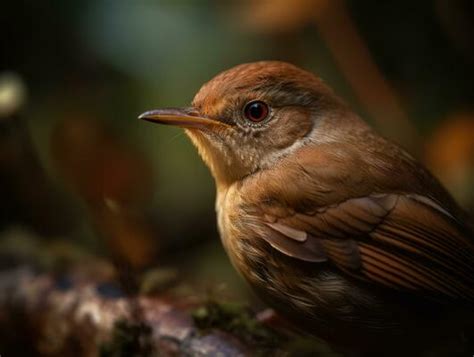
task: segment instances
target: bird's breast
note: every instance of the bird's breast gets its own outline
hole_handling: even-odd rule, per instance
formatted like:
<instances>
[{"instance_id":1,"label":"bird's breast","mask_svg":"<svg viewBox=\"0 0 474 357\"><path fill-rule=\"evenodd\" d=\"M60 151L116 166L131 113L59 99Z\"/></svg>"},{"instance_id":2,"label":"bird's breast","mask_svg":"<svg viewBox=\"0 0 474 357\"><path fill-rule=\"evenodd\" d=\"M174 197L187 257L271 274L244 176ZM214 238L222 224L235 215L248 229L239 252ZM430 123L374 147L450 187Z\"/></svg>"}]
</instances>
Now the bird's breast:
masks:
<instances>
[{"instance_id":1,"label":"bird's breast","mask_svg":"<svg viewBox=\"0 0 474 357\"><path fill-rule=\"evenodd\" d=\"M218 192L216 203L216 207L218 227L222 243L232 263L238 272L252 285L259 283L263 278L262 266L265 266L268 258L272 253L269 246L260 238L256 232L260 223L255 221L253 224L249 224L249 218L247 212L242 208L243 204L243 199L239 191L234 185L225 191ZM273 271L276 268L272 267Z\"/></svg>"},{"instance_id":2,"label":"bird's breast","mask_svg":"<svg viewBox=\"0 0 474 357\"><path fill-rule=\"evenodd\" d=\"M245 272L247 267L244 258L245 252L251 249L246 241L250 238L247 231L247 236L244 236L246 230L244 214L240 208L242 201L238 191L233 185L224 191L218 191L216 202L217 223L220 236L223 245L232 263L239 273L240 273L246 278Z\"/></svg>"}]
</instances>

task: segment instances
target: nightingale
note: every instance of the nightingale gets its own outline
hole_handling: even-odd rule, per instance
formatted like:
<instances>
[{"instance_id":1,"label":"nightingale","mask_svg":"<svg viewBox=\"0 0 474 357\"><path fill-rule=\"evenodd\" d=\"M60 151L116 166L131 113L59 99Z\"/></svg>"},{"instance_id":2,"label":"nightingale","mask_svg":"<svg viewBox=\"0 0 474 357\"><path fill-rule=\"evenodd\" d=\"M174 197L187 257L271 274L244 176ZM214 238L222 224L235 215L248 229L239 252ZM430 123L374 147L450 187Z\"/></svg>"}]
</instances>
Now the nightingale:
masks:
<instances>
[{"instance_id":1,"label":"nightingale","mask_svg":"<svg viewBox=\"0 0 474 357\"><path fill-rule=\"evenodd\" d=\"M316 75L287 63L276 61L261 61L237 66L221 73L201 87L190 107L152 110L141 114L139 118L156 123L183 127L215 178L217 221L222 243L234 266L260 297L299 329L325 340L344 351L381 355L395 354L401 351L422 351L442 341L454 341L455 347L464 344L471 327L474 302L474 250L473 231L466 215L442 185L415 159L400 147L379 135L361 119Z\"/></svg>"}]
</instances>

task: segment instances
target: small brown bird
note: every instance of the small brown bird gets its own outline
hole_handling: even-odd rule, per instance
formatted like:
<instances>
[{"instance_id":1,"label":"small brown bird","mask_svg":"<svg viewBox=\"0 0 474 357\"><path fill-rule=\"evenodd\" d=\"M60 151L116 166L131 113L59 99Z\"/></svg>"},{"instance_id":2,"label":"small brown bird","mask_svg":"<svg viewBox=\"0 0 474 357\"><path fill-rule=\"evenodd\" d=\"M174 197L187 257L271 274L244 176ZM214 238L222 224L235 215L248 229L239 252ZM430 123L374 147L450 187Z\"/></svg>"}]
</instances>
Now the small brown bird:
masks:
<instances>
[{"instance_id":1,"label":"small brown bird","mask_svg":"<svg viewBox=\"0 0 474 357\"><path fill-rule=\"evenodd\" d=\"M216 208L219 228L223 244L235 267L259 295L280 314L301 329L351 351L386 355L406 349L414 353L436 345L440 341L453 341L459 350L471 325L474 303L474 240L466 216L439 182L418 162L402 149L380 136L355 114L315 75L287 63L270 61L244 64L223 72L202 87L193 100L192 107L152 110L141 115L140 119L183 127L214 176L217 188Z\"/></svg>"}]
</instances>

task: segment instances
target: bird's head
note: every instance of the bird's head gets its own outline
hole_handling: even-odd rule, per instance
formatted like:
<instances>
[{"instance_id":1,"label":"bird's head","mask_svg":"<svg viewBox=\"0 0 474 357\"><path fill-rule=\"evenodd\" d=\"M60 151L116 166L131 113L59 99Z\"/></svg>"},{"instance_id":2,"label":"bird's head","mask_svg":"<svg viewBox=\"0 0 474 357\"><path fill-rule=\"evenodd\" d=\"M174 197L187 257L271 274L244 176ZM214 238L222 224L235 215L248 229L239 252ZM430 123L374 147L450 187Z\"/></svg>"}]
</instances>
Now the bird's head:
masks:
<instances>
[{"instance_id":1,"label":"bird's head","mask_svg":"<svg viewBox=\"0 0 474 357\"><path fill-rule=\"evenodd\" d=\"M195 96L191 107L183 108L168 108L149 111L140 115L141 119L162 124L176 125L184 128L208 166L219 185L228 185L258 171L269 167L299 147L314 139L315 129L320 128L320 135L331 135L324 128L329 117L337 117L336 113L344 107L341 102L319 78L312 74L288 63L273 61L263 61L254 63L240 65L223 72L204 85Z\"/></svg>"}]
</instances>

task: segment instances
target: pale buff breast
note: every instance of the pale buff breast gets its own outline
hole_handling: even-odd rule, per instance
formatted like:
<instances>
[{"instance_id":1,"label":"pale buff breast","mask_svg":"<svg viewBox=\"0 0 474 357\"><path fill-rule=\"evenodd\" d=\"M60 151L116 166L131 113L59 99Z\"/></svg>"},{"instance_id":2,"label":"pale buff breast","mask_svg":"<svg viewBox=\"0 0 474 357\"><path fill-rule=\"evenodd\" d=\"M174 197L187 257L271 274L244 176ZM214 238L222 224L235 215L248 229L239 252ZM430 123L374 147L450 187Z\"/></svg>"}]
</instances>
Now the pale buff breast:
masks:
<instances>
[{"instance_id":1,"label":"pale buff breast","mask_svg":"<svg viewBox=\"0 0 474 357\"><path fill-rule=\"evenodd\" d=\"M232 185L223 189L221 188L217 190L216 205L217 221L218 229L223 246L231 261L236 270L246 278L245 274L242 270L243 255L242 246L240 243L242 239L241 235L243 231L238 227L241 225L240 208L241 198L235 185Z\"/></svg>"}]
</instances>

